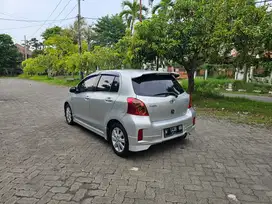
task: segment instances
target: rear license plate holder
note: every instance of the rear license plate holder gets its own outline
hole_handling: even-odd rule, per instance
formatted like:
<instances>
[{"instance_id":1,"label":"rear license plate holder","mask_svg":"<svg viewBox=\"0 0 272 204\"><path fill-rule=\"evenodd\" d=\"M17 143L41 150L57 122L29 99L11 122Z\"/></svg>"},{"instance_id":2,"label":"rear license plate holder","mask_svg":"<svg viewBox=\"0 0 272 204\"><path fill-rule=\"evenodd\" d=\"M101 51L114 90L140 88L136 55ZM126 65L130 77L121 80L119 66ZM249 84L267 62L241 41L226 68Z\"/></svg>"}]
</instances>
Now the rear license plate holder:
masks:
<instances>
[{"instance_id":1,"label":"rear license plate holder","mask_svg":"<svg viewBox=\"0 0 272 204\"><path fill-rule=\"evenodd\" d=\"M167 138L173 136L177 134L179 134L183 132L183 126L182 124L180 125L174 126L167 128L166 128L163 130L164 138Z\"/></svg>"}]
</instances>

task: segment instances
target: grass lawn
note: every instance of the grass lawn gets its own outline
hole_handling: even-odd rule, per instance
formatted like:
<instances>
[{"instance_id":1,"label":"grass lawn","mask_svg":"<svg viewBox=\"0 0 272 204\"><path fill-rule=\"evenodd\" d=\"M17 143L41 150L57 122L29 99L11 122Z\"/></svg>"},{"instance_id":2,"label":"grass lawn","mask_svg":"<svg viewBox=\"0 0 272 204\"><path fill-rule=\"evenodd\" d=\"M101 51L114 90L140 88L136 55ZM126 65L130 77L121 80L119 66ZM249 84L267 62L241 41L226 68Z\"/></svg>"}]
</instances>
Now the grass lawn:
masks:
<instances>
[{"instance_id":1,"label":"grass lawn","mask_svg":"<svg viewBox=\"0 0 272 204\"><path fill-rule=\"evenodd\" d=\"M272 103L268 103L248 100L243 98L234 98L219 96L202 96L196 93L193 96L193 103L199 115L212 116L219 118L229 119L235 122L245 123L250 124L264 124L265 126L272 127Z\"/></svg>"},{"instance_id":2,"label":"grass lawn","mask_svg":"<svg viewBox=\"0 0 272 204\"><path fill-rule=\"evenodd\" d=\"M201 78L196 78L195 81L195 90L198 91L202 92L204 90L212 90L223 93L227 93L242 94L260 96L271 96L272 98L272 94L266 93L245 92L240 92L236 91L230 92L226 91L226 88L228 88L228 84L231 83L235 82L235 80L231 79L220 79L208 78L208 80L205 80ZM183 79L179 81L186 90L188 86L188 81L189 80ZM259 90L259 88L256 88L256 90ZM268 85L263 85L266 86L270 86Z\"/></svg>"},{"instance_id":3,"label":"grass lawn","mask_svg":"<svg viewBox=\"0 0 272 204\"><path fill-rule=\"evenodd\" d=\"M272 127L272 103L259 102L246 99L242 98L233 98L215 95L209 94L194 93L193 98L193 103L198 113L196 114L206 116L215 117L219 119L227 119L236 122L251 124L264 124L265 126ZM76 85L80 81L78 79L71 81L66 79L70 77L60 77L50 78L46 76L30 76L20 75L19 78L33 80L43 82L54 85L58 85L67 86L71 87Z\"/></svg>"},{"instance_id":4,"label":"grass lawn","mask_svg":"<svg viewBox=\"0 0 272 204\"><path fill-rule=\"evenodd\" d=\"M70 77L56 77L40 76L35 76L19 75L19 78L23 79L27 79L36 81L43 82L54 85L59 85L72 87L78 84L80 80L78 79L70 80L68 80L72 78Z\"/></svg>"}]
</instances>

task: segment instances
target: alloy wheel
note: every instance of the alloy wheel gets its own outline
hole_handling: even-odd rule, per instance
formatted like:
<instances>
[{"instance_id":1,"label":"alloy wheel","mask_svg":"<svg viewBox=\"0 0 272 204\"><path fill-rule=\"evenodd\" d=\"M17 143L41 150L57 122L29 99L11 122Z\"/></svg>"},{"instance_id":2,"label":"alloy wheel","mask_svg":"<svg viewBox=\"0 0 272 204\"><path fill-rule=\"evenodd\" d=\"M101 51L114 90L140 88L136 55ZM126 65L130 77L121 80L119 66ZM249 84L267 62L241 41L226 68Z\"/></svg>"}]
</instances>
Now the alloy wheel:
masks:
<instances>
[{"instance_id":1,"label":"alloy wheel","mask_svg":"<svg viewBox=\"0 0 272 204\"><path fill-rule=\"evenodd\" d=\"M125 147L125 137L123 132L119 127L115 127L112 131L111 137L112 139L112 143L115 150L120 153L124 151Z\"/></svg>"},{"instance_id":2,"label":"alloy wheel","mask_svg":"<svg viewBox=\"0 0 272 204\"><path fill-rule=\"evenodd\" d=\"M71 123L72 121L72 114L71 110L69 106L67 106L66 109L66 119L68 123Z\"/></svg>"}]
</instances>

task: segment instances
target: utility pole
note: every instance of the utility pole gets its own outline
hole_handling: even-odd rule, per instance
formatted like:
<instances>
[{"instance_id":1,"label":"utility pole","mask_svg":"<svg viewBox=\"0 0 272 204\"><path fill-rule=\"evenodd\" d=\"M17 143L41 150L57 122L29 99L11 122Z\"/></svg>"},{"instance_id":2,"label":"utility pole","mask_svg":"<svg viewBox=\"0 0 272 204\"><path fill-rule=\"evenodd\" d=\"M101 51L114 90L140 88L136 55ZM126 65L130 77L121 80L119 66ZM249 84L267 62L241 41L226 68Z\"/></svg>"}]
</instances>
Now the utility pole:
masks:
<instances>
[{"instance_id":1,"label":"utility pole","mask_svg":"<svg viewBox=\"0 0 272 204\"><path fill-rule=\"evenodd\" d=\"M81 3L80 1L82 0L78 0L78 44L79 48L80 62L81 60L82 47L81 34L81 7L80 3ZM84 78L83 71L82 73L81 63L79 63L80 77L82 79Z\"/></svg>"},{"instance_id":2,"label":"utility pole","mask_svg":"<svg viewBox=\"0 0 272 204\"><path fill-rule=\"evenodd\" d=\"M142 0L140 0L140 22L142 22Z\"/></svg>"},{"instance_id":3,"label":"utility pole","mask_svg":"<svg viewBox=\"0 0 272 204\"><path fill-rule=\"evenodd\" d=\"M27 57L27 49L28 51L27 47L28 45L27 44L26 35L24 35L24 57L26 61Z\"/></svg>"}]
</instances>

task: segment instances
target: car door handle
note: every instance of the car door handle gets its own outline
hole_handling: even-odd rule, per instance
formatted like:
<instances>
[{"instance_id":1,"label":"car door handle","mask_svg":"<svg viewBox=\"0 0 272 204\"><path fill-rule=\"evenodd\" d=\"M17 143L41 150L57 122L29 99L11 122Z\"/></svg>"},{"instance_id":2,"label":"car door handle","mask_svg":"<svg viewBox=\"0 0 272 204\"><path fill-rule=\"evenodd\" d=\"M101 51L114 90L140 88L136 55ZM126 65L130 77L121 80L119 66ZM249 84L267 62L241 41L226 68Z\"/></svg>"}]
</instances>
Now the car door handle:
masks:
<instances>
[{"instance_id":1,"label":"car door handle","mask_svg":"<svg viewBox=\"0 0 272 204\"><path fill-rule=\"evenodd\" d=\"M88 97L87 95L84 99L87 101L90 99L89 95Z\"/></svg>"},{"instance_id":2,"label":"car door handle","mask_svg":"<svg viewBox=\"0 0 272 204\"><path fill-rule=\"evenodd\" d=\"M112 103L114 101L109 97L105 99L105 102Z\"/></svg>"}]
</instances>

